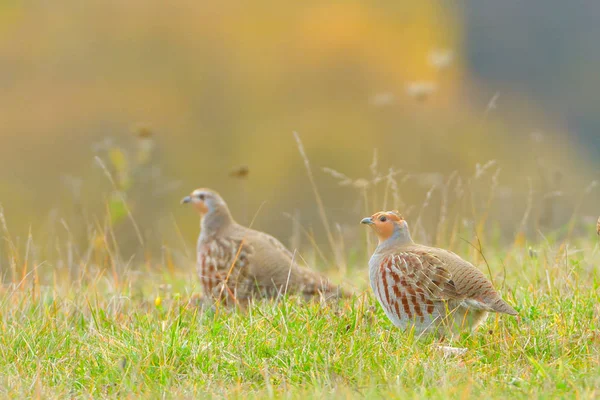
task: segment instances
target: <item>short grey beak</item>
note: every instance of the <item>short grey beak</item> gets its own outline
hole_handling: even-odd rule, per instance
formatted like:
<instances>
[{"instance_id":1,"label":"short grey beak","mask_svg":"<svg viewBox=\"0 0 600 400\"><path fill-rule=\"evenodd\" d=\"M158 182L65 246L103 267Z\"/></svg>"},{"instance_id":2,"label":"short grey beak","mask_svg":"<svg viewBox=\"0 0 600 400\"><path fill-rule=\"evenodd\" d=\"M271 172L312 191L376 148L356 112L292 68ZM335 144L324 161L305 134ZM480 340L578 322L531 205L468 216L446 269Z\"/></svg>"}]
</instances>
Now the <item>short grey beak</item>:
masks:
<instances>
[{"instance_id":1,"label":"short grey beak","mask_svg":"<svg viewBox=\"0 0 600 400\"><path fill-rule=\"evenodd\" d=\"M188 196L184 197L181 201L181 205L182 204L190 203L192 199L191 198L190 196Z\"/></svg>"},{"instance_id":2,"label":"short grey beak","mask_svg":"<svg viewBox=\"0 0 600 400\"><path fill-rule=\"evenodd\" d=\"M367 218L365 218L361 220L361 224L373 225L372 224L374 223L372 219L369 217Z\"/></svg>"}]
</instances>

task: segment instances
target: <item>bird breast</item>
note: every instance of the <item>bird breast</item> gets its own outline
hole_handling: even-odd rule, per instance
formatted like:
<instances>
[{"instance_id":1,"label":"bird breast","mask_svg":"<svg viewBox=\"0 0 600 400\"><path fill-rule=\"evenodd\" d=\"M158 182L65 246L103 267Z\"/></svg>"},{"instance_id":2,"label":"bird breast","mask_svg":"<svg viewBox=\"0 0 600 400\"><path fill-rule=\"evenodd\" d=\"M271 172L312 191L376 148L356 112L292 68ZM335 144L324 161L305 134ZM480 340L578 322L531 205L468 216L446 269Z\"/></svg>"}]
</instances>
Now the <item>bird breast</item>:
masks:
<instances>
[{"instance_id":1,"label":"bird breast","mask_svg":"<svg viewBox=\"0 0 600 400\"><path fill-rule=\"evenodd\" d=\"M227 278L235 280L243 268L247 266L249 261L249 252L247 247L243 246L240 241L219 238L206 241L200 241L198 245L198 273L205 290L211 293L213 289Z\"/></svg>"}]
</instances>

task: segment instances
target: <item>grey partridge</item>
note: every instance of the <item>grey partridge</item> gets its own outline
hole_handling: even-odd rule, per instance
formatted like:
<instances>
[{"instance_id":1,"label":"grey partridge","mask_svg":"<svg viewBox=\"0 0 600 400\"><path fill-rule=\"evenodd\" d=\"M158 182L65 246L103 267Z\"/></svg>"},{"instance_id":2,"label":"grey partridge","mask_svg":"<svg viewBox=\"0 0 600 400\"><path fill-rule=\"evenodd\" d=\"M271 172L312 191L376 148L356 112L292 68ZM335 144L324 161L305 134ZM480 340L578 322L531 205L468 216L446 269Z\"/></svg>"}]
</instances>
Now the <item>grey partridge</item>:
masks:
<instances>
[{"instance_id":1,"label":"grey partridge","mask_svg":"<svg viewBox=\"0 0 600 400\"><path fill-rule=\"evenodd\" d=\"M330 283L327 278L315 271L299 265L296 257L280 242L271 235L239 225L233 218L226 203L218 193L209 189L197 189L183 199L181 203L191 203L201 216L201 231L197 244L197 268L205 296L229 303L243 304L253 298L272 298L285 294L297 294L307 298L318 296L328 298L352 295L349 291L345 290Z\"/></svg>"},{"instance_id":2,"label":"grey partridge","mask_svg":"<svg viewBox=\"0 0 600 400\"><path fill-rule=\"evenodd\" d=\"M466 328L473 330L484 321L489 312L494 312L517 315L516 311L502 299L489 280L475 267L452 252L443 249L425 246L413 242L406 221L395 211L377 213L364 219L360 223L370 225L378 236L379 243L369 262L370 283L377 299L388 317L396 326L405 329L414 327L416 334L435 332L443 336L447 334L451 336Z\"/></svg>"}]
</instances>

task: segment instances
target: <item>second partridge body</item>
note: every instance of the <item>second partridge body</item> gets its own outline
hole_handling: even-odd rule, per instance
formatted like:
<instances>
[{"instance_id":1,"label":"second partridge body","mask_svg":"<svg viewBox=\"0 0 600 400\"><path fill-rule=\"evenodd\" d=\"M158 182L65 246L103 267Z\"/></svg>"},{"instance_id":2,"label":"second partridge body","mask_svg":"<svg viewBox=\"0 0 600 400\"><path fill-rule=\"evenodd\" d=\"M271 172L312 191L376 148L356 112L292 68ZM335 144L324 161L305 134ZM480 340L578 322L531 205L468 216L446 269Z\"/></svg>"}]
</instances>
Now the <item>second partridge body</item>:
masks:
<instances>
[{"instance_id":1,"label":"second partridge body","mask_svg":"<svg viewBox=\"0 0 600 400\"><path fill-rule=\"evenodd\" d=\"M183 199L183 203L192 203L202 216L201 223L201 231L197 245L197 268L205 295L228 302L244 302L257 297L273 298L288 293L310 297L322 295L327 298L340 295L345 296L350 293L330 283L327 278L317 272L299 265L292 253L280 242L268 234L245 227L234 221L224 200L214 191L207 189L199 189Z\"/></svg>"},{"instance_id":2,"label":"second partridge body","mask_svg":"<svg viewBox=\"0 0 600 400\"><path fill-rule=\"evenodd\" d=\"M416 334L432 331L454 334L465 328L475 329L487 316L488 312L495 312L517 315L516 311L502 299L486 276L471 264L450 251L417 244L412 241L406 222L395 212L379 212L361 222L372 226L379 238L379 244L369 263L370 279L372 289L386 314L395 325L402 328L414 327Z\"/></svg>"}]
</instances>

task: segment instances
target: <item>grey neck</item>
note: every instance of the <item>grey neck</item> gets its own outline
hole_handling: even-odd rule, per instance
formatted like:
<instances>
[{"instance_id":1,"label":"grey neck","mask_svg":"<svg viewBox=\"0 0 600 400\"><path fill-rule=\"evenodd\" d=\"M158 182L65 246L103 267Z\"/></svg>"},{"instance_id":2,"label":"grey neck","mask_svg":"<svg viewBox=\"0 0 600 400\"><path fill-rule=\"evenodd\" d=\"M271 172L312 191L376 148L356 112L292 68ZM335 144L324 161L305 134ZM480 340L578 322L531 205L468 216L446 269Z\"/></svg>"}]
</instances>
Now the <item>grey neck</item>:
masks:
<instances>
[{"instance_id":1,"label":"grey neck","mask_svg":"<svg viewBox=\"0 0 600 400\"><path fill-rule=\"evenodd\" d=\"M231 225L234 221L229 211L226 206L221 206L205 214L201 220L201 231L200 238L210 238L218 234Z\"/></svg>"},{"instance_id":2,"label":"grey neck","mask_svg":"<svg viewBox=\"0 0 600 400\"><path fill-rule=\"evenodd\" d=\"M384 252L389 249L394 249L400 246L414 244L414 242L411 237L410 233L406 227L399 229L395 229L395 230L391 237L390 237L384 241L379 243L376 251L380 252Z\"/></svg>"}]
</instances>

